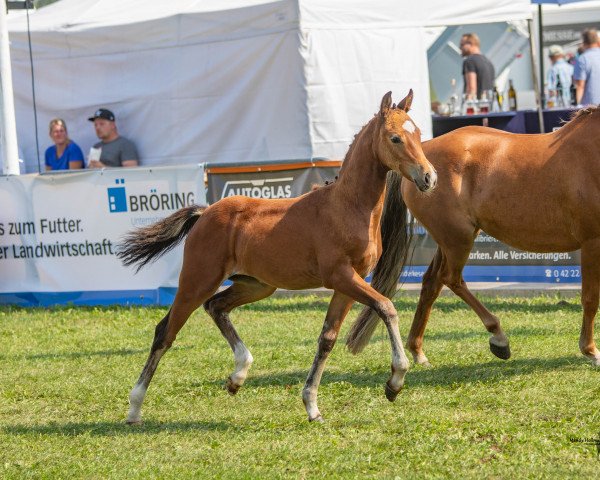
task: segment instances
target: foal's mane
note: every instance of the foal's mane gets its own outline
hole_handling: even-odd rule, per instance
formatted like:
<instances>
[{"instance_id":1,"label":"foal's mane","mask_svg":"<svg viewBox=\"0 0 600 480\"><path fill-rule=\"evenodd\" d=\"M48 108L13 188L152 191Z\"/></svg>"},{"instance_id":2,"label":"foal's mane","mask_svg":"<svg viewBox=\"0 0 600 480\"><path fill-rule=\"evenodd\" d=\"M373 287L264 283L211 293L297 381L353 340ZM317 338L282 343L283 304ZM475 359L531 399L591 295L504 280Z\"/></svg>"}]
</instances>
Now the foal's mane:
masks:
<instances>
[{"instance_id":1,"label":"foal's mane","mask_svg":"<svg viewBox=\"0 0 600 480\"><path fill-rule=\"evenodd\" d=\"M356 134L355 134L347 152L344 158L344 163L342 164L342 168L346 160L350 158L354 149L361 138L366 131L377 118L379 114L375 114L374 117L361 127L361 130Z\"/></svg>"}]
</instances>

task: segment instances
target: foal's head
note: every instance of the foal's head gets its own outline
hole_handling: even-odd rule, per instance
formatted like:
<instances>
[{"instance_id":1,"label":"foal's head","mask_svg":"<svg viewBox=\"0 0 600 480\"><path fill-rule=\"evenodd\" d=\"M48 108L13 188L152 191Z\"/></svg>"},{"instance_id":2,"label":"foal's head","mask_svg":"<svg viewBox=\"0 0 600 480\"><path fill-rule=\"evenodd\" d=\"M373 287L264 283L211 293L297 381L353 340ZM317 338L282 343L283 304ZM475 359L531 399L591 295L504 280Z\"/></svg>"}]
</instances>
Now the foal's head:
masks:
<instances>
[{"instance_id":1,"label":"foal's head","mask_svg":"<svg viewBox=\"0 0 600 480\"><path fill-rule=\"evenodd\" d=\"M381 162L390 169L400 173L409 180L414 182L420 190L424 192L432 190L437 182L437 173L425 156L421 146L420 130L414 123L407 113L412 103L413 93L411 88L408 94L397 106L392 104L391 91L383 97L378 117L379 125L378 137L375 142L375 149Z\"/></svg>"}]
</instances>

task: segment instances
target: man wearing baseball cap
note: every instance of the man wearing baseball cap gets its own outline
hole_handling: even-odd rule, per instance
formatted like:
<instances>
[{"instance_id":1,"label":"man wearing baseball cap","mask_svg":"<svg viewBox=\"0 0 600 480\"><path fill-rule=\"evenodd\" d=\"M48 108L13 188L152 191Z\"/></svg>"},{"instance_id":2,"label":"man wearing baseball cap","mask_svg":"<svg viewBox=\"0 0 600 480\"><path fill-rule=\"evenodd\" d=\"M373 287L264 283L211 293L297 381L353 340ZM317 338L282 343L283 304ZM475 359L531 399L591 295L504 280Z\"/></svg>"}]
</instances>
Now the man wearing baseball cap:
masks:
<instances>
[{"instance_id":1,"label":"man wearing baseball cap","mask_svg":"<svg viewBox=\"0 0 600 480\"><path fill-rule=\"evenodd\" d=\"M570 88L572 83L573 67L565 59L563 48L558 45L551 45L549 48L549 57L552 65L548 71L547 78L547 86L549 97L556 98L556 105L566 107L570 106L571 102L570 95Z\"/></svg>"},{"instance_id":2,"label":"man wearing baseball cap","mask_svg":"<svg viewBox=\"0 0 600 480\"><path fill-rule=\"evenodd\" d=\"M121 167L134 167L139 165L139 158L137 150L133 142L124 137L120 136L117 129L113 112L104 108L99 108L88 120L93 122L96 134L101 141L95 144L90 150L88 161L88 168Z\"/></svg>"}]
</instances>

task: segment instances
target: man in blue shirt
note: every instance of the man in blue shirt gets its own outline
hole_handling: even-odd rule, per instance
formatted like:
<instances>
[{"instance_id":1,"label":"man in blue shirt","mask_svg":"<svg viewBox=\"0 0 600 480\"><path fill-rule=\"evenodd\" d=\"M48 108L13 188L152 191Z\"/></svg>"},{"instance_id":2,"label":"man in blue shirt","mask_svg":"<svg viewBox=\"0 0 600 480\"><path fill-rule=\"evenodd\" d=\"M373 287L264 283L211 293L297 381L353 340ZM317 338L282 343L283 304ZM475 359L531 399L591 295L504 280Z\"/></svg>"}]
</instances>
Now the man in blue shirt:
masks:
<instances>
[{"instance_id":1,"label":"man in blue shirt","mask_svg":"<svg viewBox=\"0 0 600 480\"><path fill-rule=\"evenodd\" d=\"M577 104L584 105L596 105L600 103L600 44L597 31L594 29L587 29L582 34L583 46L584 52L578 57L574 72L574 82L576 89L576 96Z\"/></svg>"},{"instance_id":2,"label":"man in blue shirt","mask_svg":"<svg viewBox=\"0 0 600 480\"><path fill-rule=\"evenodd\" d=\"M557 45L553 45L549 47L549 55L552 65L548 71L547 78L547 85L549 97L555 99L555 106L567 107L571 104L570 93L574 68L565 60L564 52L561 46Z\"/></svg>"}]
</instances>

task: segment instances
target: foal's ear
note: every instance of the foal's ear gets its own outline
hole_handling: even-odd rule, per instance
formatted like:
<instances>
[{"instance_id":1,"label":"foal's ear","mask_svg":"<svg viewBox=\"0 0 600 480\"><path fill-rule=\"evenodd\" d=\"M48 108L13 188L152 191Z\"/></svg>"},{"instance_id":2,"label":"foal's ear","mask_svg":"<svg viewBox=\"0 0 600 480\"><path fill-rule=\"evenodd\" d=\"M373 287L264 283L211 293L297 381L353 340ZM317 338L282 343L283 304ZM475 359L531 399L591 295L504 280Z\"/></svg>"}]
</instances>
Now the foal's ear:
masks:
<instances>
[{"instance_id":1,"label":"foal's ear","mask_svg":"<svg viewBox=\"0 0 600 480\"><path fill-rule=\"evenodd\" d=\"M398 104L398 108L407 112L409 111L412 103L413 97L413 91L414 90L410 89L408 95Z\"/></svg>"},{"instance_id":2,"label":"foal's ear","mask_svg":"<svg viewBox=\"0 0 600 480\"><path fill-rule=\"evenodd\" d=\"M392 103L392 92L390 91L383 96L381 103L379 115L383 118L387 115L391 107Z\"/></svg>"}]
</instances>

